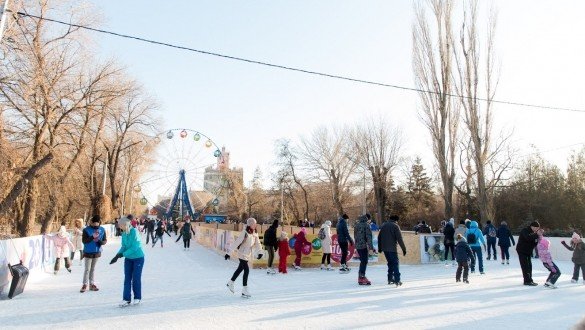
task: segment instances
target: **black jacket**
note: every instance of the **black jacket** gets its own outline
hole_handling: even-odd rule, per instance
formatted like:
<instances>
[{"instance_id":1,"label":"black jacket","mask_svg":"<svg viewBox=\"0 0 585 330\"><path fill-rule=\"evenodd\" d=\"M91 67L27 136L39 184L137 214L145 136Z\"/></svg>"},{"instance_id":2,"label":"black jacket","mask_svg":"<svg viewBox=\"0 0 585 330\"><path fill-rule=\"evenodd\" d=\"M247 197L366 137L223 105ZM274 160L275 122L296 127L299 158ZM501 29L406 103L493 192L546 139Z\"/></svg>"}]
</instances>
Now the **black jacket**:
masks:
<instances>
[{"instance_id":1,"label":"black jacket","mask_svg":"<svg viewBox=\"0 0 585 330\"><path fill-rule=\"evenodd\" d=\"M500 226L497 231L498 245L498 246L505 247L510 247L511 245L515 245L515 241L507 225L500 225Z\"/></svg>"},{"instance_id":2,"label":"black jacket","mask_svg":"<svg viewBox=\"0 0 585 330\"><path fill-rule=\"evenodd\" d=\"M454 235L455 231L452 225L448 222L445 226L444 231L443 229L444 239L444 244L453 244L455 243L454 239Z\"/></svg>"},{"instance_id":3,"label":"black jacket","mask_svg":"<svg viewBox=\"0 0 585 330\"><path fill-rule=\"evenodd\" d=\"M522 229L519 235L517 244L516 249L519 254L527 255L531 255L538 242L538 237L537 233L533 232L530 226Z\"/></svg>"},{"instance_id":4,"label":"black jacket","mask_svg":"<svg viewBox=\"0 0 585 330\"><path fill-rule=\"evenodd\" d=\"M278 226L278 222L275 222L265 231L264 236L264 245L267 246L271 246L276 248L278 245L278 241L276 235L277 228Z\"/></svg>"},{"instance_id":5,"label":"black jacket","mask_svg":"<svg viewBox=\"0 0 585 330\"><path fill-rule=\"evenodd\" d=\"M404 254L406 249L401 233L399 226L393 221L388 221L383 223L383 224L378 235L378 251L397 252L397 244L399 244Z\"/></svg>"},{"instance_id":6,"label":"black jacket","mask_svg":"<svg viewBox=\"0 0 585 330\"><path fill-rule=\"evenodd\" d=\"M475 260L473 253L470 247L464 239L462 239L456 244L455 249L455 255L457 262L466 262L470 260L471 260L472 264Z\"/></svg>"}]
</instances>

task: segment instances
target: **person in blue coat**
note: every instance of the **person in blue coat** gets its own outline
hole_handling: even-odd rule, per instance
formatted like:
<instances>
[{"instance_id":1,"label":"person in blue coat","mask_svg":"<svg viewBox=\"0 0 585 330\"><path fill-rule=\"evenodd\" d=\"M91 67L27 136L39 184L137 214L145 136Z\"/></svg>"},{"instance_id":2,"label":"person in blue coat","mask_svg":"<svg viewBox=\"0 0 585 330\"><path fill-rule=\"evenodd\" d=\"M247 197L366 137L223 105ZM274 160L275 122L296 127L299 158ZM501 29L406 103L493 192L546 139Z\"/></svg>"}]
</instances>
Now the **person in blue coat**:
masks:
<instances>
[{"instance_id":1,"label":"person in blue coat","mask_svg":"<svg viewBox=\"0 0 585 330\"><path fill-rule=\"evenodd\" d=\"M480 274L484 274L483 262L482 253L482 245L485 251L486 247L486 243L482 231L478 227L477 221L470 221L470 227L466 233L466 240L472 251L474 252L475 258L479 264L479 268ZM471 273L475 273L475 262L471 262Z\"/></svg>"},{"instance_id":2,"label":"person in blue coat","mask_svg":"<svg viewBox=\"0 0 585 330\"><path fill-rule=\"evenodd\" d=\"M119 220L122 240L120 249L115 257L111 260L110 264L114 263L120 258L124 257L124 277L123 300L119 307L123 307L132 303L131 292L132 291L134 295L134 304L139 304L142 298L141 291L141 277L144 264L144 252L142 248L141 239L137 229L132 226L130 219L124 217Z\"/></svg>"},{"instance_id":3,"label":"person in blue coat","mask_svg":"<svg viewBox=\"0 0 585 330\"><path fill-rule=\"evenodd\" d=\"M94 215L90 221L90 226L84 227L82 234L82 242L84 246L83 251L83 257L85 260L85 264L82 288L80 290L81 293L86 292L89 284L89 291L97 291L100 289L96 286L94 278L95 268L98 260L101 256L102 246L107 243L107 239L105 229L99 225L102 223L99 215Z\"/></svg>"},{"instance_id":4,"label":"person in blue coat","mask_svg":"<svg viewBox=\"0 0 585 330\"><path fill-rule=\"evenodd\" d=\"M350 236L347 224L347 219L349 219L348 214L344 214L339 218L336 229L337 231L337 238L342 254L340 262L341 264L340 272L348 272L349 270L346 264L346 260L348 253L348 244L354 245L354 242L351 236Z\"/></svg>"},{"instance_id":5,"label":"person in blue coat","mask_svg":"<svg viewBox=\"0 0 585 330\"><path fill-rule=\"evenodd\" d=\"M509 266L509 249L511 245L515 246L515 241L513 236L507 225L507 221L502 221L499 226L497 230L498 245L501 251L501 265L508 264Z\"/></svg>"}]
</instances>

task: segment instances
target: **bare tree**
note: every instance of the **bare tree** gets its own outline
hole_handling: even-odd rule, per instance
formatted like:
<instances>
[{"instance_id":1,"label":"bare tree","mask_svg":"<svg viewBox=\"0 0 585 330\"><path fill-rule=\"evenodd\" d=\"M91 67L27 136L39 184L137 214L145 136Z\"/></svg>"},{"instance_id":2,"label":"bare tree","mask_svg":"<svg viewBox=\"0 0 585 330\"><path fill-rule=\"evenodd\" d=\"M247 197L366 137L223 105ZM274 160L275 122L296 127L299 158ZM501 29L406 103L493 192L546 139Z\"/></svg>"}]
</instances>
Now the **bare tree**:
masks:
<instances>
[{"instance_id":1,"label":"bare tree","mask_svg":"<svg viewBox=\"0 0 585 330\"><path fill-rule=\"evenodd\" d=\"M350 154L349 148L351 148L350 135L350 131L347 127L341 128L333 128L331 133L327 127L322 126L315 129L309 138L301 138L300 157L311 172L315 173L319 181L326 182L330 185L331 189L333 203L336 208L338 217L345 213L342 204L348 200L350 180L357 166L356 162L352 158Z\"/></svg>"},{"instance_id":2,"label":"bare tree","mask_svg":"<svg viewBox=\"0 0 585 330\"><path fill-rule=\"evenodd\" d=\"M415 4L415 21L413 25L413 67L416 86L420 89L419 98L421 104L420 111L420 116L431 136L433 152L439 171L442 187L442 192L444 203L444 215L446 219L454 216L453 197L455 174L455 160L459 119L459 109L458 102L452 102L453 86L452 78L453 72L453 44L452 23L451 19L453 10L451 1L427 0L425 1L431 9L432 14L430 19L427 15L424 4L420 1ZM428 23L433 22L433 29Z\"/></svg>"},{"instance_id":3,"label":"bare tree","mask_svg":"<svg viewBox=\"0 0 585 330\"><path fill-rule=\"evenodd\" d=\"M392 127L382 118L375 119L370 117L362 124L357 126L352 135L352 140L354 144L356 154L359 165L367 169L371 175L376 203L377 222L380 224L385 220L388 202L388 189L393 169L398 165L401 147L402 147L402 135L400 131Z\"/></svg>"},{"instance_id":4,"label":"bare tree","mask_svg":"<svg viewBox=\"0 0 585 330\"><path fill-rule=\"evenodd\" d=\"M478 4L477 0L471 0L465 7L463 13L463 22L460 32L459 49L454 52L458 76L458 80L455 85L457 93L460 97L463 114L463 120L472 142L472 158L475 166L477 186L477 201L481 220L485 221L493 218L493 214L490 210L489 192L486 181L486 167L492 146L492 101L494 97L497 85L494 60L494 42L496 22L495 11L491 11L488 21L487 34L483 55L480 45L480 35L477 27L478 15ZM482 98L481 91L483 89L485 97Z\"/></svg>"},{"instance_id":5,"label":"bare tree","mask_svg":"<svg viewBox=\"0 0 585 330\"><path fill-rule=\"evenodd\" d=\"M293 211L294 212L298 211L297 204L294 192L297 190L293 188L293 184L301 190L303 205L302 209L303 219L300 219L300 214L295 214L295 220L297 221L309 218L309 194L304 182L299 173L297 152L291 147L289 140L281 139L276 142L278 175L278 181L285 185L287 187L286 192L287 196L291 202Z\"/></svg>"}]
</instances>

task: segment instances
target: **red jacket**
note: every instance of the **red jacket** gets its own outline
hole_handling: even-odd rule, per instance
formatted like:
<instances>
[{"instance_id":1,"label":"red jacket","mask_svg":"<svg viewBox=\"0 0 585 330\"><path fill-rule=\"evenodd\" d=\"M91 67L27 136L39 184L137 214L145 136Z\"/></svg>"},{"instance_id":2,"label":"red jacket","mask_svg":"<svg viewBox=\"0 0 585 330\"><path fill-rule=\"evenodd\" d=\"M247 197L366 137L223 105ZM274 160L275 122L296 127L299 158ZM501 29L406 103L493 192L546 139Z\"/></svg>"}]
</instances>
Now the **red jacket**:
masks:
<instances>
[{"instance_id":1,"label":"red jacket","mask_svg":"<svg viewBox=\"0 0 585 330\"><path fill-rule=\"evenodd\" d=\"M305 239L305 233L302 231L294 235L295 239L296 238L294 245L295 250L302 250L303 246L312 244Z\"/></svg>"},{"instance_id":2,"label":"red jacket","mask_svg":"<svg viewBox=\"0 0 585 330\"><path fill-rule=\"evenodd\" d=\"M285 258L289 255L290 255L289 243L288 240L279 240L278 245L278 249L279 257L281 258Z\"/></svg>"}]
</instances>

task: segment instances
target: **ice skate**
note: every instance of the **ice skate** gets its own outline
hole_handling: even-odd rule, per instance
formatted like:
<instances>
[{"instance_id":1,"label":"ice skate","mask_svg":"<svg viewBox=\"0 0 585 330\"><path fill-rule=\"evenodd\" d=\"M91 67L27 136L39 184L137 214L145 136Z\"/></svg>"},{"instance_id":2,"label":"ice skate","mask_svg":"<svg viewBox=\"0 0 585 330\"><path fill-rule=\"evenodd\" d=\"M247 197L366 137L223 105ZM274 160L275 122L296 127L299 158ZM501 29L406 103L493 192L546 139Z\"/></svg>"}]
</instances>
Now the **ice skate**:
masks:
<instances>
[{"instance_id":1,"label":"ice skate","mask_svg":"<svg viewBox=\"0 0 585 330\"><path fill-rule=\"evenodd\" d=\"M398 287L402 286L402 282L400 281L396 282L395 283L396 287Z\"/></svg>"},{"instance_id":2,"label":"ice skate","mask_svg":"<svg viewBox=\"0 0 585 330\"><path fill-rule=\"evenodd\" d=\"M460 279L456 279L456 282L461 282L461 280Z\"/></svg>"},{"instance_id":3,"label":"ice skate","mask_svg":"<svg viewBox=\"0 0 585 330\"><path fill-rule=\"evenodd\" d=\"M556 289L558 287L556 286L550 282L546 282L544 285L544 287L552 289Z\"/></svg>"},{"instance_id":4,"label":"ice skate","mask_svg":"<svg viewBox=\"0 0 585 330\"><path fill-rule=\"evenodd\" d=\"M331 265L327 265L326 268L326 270L330 271L334 270L332 266L331 268Z\"/></svg>"},{"instance_id":5,"label":"ice skate","mask_svg":"<svg viewBox=\"0 0 585 330\"><path fill-rule=\"evenodd\" d=\"M346 274L350 272L350 268L349 268L344 264L342 264L339 270L340 273L342 274Z\"/></svg>"},{"instance_id":6,"label":"ice skate","mask_svg":"<svg viewBox=\"0 0 585 330\"><path fill-rule=\"evenodd\" d=\"M141 303L141 299L134 299L134 300L132 304L132 305L137 306L135 305L140 305Z\"/></svg>"},{"instance_id":7,"label":"ice skate","mask_svg":"<svg viewBox=\"0 0 585 330\"><path fill-rule=\"evenodd\" d=\"M231 293L235 293L234 286L234 282L230 280L226 285L231 292Z\"/></svg>"},{"instance_id":8,"label":"ice skate","mask_svg":"<svg viewBox=\"0 0 585 330\"><path fill-rule=\"evenodd\" d=\"M326 268L324 264L323 264L321 264L320 269L321 270L327 269Z\"/></svg>"},{"instance_id":9,"label":"ice skate","mask_svg":"<svg viewBox=\"0 0 585 330\"><path fill-rule=\"evenodd\" d=\"M469 283L468 279L464 279L463 281L464 283L469 284Z\"/></svg>"},{"instance_id":10,"label":"ice skate","mask_svg":"<svg viewBox=\"0 0 585 330\"><path fill-rule=\"evenodd\" d=\"M296 270L301 270L303 269L299 266L295 264L293 264L293 268Z\"/></svg>"},{"instance_id":11,"label":"ice skate","mask_svg":"<svg viewBox=\"0 0 585 330\"><path fill-rule=\"evenodd\" d=\"M250 298L251 296L249 292L248 293L248 289L247 286L244 286L242 290L242 298Z\"/></svg>"},{"instance_id":12,"label":"ice skate","mask_svg":"<svg viewBox=\"0 0 585 330\"><path fill-rule=\"evenodd\" d=\"M575 279L571 279L571 283L577 283L577 280Z\"/></svg>"},{"instance_id":13,"label":"ice skate","mask_svg":"<svg viewBox=\"0 0 585 330\"><path fill-rule=\"evenodd\" d=\"M66 268L66 270L70 273L71 273L71 269L70 268Z\"/></svg>"},{"instance_id":14,"label":"ice skate","mask_svg":"<svg viewBox=\"0 0 585 330\"><path fill-rule=\"evenodd\" d=\"M81 293L83 293L87 291L87 285L85 284L83 285L82 286L80 290Z\"/></svg>"},{"instance_id":15,"label":"ice skate","mask_svg":"<svg viewBox=\"0 0 585 330\"><path fill-rule=\"evenodd\" d=\"M90 284L89 289L91 291L99 291L99 288L94 284Z\"/></svg>"},{"instance_id":16,"label":"ice skate","mask_svg":"<svg viewBox=\"0 0 585 330\"><path fill-rule=\"evenodd\" d=\"M506 264L509 265L509 260L506 260Z\"/></svg>"},{"instance_id":17,"label":"ice skate","mask_svg":"<svg viewBox=\"0 0 585 330\"><path fill-rule=\"evenodd\" d=\"M126 307L131 306L131 302L129 301L125 301L125 300L121 302L118 306L122 308Z\"/></svg>"},{"instance_id":18,"label":"ice skate","mask_svg":"<svg viewBox=\"0 0 585 330\"><path fill-rule=\"evenodd\" d=\"M371 283L365 276L361 276L359 277L358 278L358 284L361 285L371 285Z\"/></svg>"}]
</instances>

